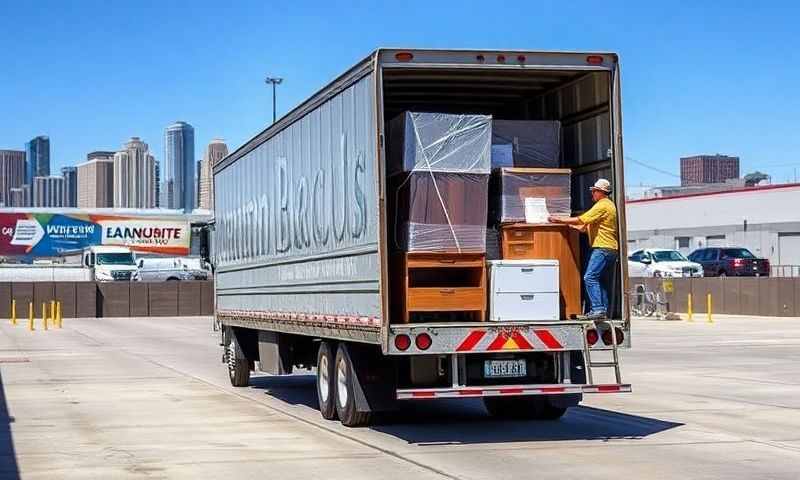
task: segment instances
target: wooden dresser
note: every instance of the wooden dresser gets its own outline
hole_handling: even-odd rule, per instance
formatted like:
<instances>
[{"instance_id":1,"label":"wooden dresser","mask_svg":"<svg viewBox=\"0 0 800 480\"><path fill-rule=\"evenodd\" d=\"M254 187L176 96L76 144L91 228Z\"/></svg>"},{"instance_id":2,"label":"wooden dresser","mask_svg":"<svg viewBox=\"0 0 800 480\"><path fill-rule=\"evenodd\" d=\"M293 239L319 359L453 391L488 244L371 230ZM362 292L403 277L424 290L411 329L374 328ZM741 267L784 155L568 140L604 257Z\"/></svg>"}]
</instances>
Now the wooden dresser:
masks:
<instances>
[{"instance_id":1,"label":"wooden dresser","mask_svg":"<svg viewBox=\"0 0 800 480\"><path fill-rule=\"evenodd\" d=\"M559 261L560 278L559 285L560 291L561 317L566 320L582 313L581 302L581 272L579 232L565 225L547 224L543 225L535 224L516 223L501 226L500 238L502 258L511 260L518 259L555 259Z\"/></svg>"}]
</instances>

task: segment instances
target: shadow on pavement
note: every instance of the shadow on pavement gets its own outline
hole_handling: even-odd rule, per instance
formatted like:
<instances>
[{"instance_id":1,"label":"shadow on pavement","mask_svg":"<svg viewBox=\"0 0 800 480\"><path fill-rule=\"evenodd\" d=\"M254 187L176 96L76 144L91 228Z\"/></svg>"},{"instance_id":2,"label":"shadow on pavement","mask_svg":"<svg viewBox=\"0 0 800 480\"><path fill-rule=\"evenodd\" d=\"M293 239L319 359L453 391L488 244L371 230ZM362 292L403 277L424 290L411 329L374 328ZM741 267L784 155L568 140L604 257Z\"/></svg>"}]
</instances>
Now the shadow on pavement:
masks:
<instances>
[{"instance_id":1,"label":"shadow on pavement","mask_svg":"<svg viewBox=\"0 0 800 480\"><path fill-rule=\"evenodd\" d=\"M0 376L0 478L5 479L19 479L20 477L11 431L10 425L15 419L9 415L5 395L5 391L2 380L2 376Z\"/></svg>"},{"instance_id":2,"label":"shadow on pavement","mask_svg":"<svg viewBox=\"0 0 800 480\"><path fill-rule=\"evenodd\" d=\"M318 409L318 404L316 395L315 378L314 374L296 374L285 376L251 376L250 383L251 388L262 389L267 394L271 396L293 405L303 405L314 409Z\"/></svg>"},{"instance_id":3,"label":"shadow on pavement","mask_svg":"<svg viewBox=\"0 0 800 480\"><path fill-rule=\"evenodd\" d=\"M560 420L545 421L497 420L487 414L480 400L455 400L448 403L435 401L402 404L399 412L387 415L382 424L372 427L377 431L400 438L410 443L425 445L492 443L535 441L590 440L637 439L684 425L679 423L582 406L571 408Z\"/></svg>"},{"instance_id":4,"label":"shadow on pavement","mask_svg":"<svg viewBox=\"0 0 800 480\"><path fill-rule=\"evenodd\" d=\"M398 402L398 411L379 415L372 429L404 440L410 443L425 445L519 442L525 441L638 439L684 425L680 423L583 406L571 409L558 421L543 421L497 420L487 414L481 401L476 399L458 400L426 400L414 402ZM316 410L318 408L314 375L306 374L280 377L274 376L251 377L251 387L264 390L266 394L293 405L303 405Z\"/></svg>"}]
</instances>

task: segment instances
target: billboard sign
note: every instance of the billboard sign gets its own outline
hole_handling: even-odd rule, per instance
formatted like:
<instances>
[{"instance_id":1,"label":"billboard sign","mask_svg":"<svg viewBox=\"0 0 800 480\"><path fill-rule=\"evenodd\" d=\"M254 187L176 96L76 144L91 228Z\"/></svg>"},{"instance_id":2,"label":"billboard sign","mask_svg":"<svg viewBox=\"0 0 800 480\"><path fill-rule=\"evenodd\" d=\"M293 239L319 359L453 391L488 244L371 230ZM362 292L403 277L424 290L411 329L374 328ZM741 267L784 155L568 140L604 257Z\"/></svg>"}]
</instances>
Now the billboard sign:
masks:
<instances>
[{"instance_id":1,"label":"billboard sign","mask_svg":"<svg viewBox=\"0 0 800 480\"><path fill-rule=\"evenodd\" d=\"M165 218L104 215L21 213L0 213L0 256L45 257L60 256L80 252L83 248L94 245L110 245L127 246L134 251L175 255L189 255L191 232L189 221Z\"/></svg>"}]
</instances>

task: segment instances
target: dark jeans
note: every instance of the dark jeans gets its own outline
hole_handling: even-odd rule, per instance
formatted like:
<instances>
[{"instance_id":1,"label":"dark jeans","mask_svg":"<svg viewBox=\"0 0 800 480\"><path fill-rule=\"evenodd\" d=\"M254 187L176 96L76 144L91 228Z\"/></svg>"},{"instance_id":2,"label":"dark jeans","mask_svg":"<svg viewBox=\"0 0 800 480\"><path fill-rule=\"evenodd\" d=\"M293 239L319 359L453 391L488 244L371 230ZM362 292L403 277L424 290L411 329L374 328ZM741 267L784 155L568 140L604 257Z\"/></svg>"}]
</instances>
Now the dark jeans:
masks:
<instances>
[{"instance_id":1,"label":"dark jeans","mask_svg":"<svg viewBox=\"0 0 800 480\"><path fill-rule=\"evenodd\" d=\"M583 278L590 304L590 312L600 313L604 313L608 314L609 303L607 286L602 283L606 276L605 273L609 266L614 265L618 255L616 251L602 248L593 248L588 261L585 273Z\"/></svg>"}]
</instances>

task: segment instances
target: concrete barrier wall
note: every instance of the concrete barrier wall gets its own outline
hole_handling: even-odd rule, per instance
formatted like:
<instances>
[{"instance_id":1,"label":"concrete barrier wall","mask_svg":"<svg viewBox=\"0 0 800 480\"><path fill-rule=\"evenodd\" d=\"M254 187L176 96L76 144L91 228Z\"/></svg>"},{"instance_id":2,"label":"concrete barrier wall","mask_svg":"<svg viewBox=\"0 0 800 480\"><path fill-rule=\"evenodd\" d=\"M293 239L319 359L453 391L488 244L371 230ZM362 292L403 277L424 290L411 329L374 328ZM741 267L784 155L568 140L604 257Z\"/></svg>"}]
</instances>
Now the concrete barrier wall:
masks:
<instances>
[{"instance_id":1,"label":"concrete barrier wall","mask_svg":"<svg viewBox=\"0 0 800 480\"><path fill-rule=\"evenodd\" d=\"M651 290L662 292L668 301L670 310L679 313L688 312L688 293L692 294L693 313L703 314L707 312L707 295L712 294L712 313L739 315L800 317L800 278L712 277L709 278L676 278L672 279L652 278L630 278L630 284L633 288L638 284L646 284ZM665 280L672 283L672 292L666 292L664 288Z\"/></svg>"},{"instance_id":2,"label":"concrete barrier wall","mask_svg":"<svg viewBox=\"0 0 800 480\"><path fill-rule=\"evenodd\" d=\"M46 303L49 310L51 300L61 301L62 314L63 318L88 317L105 317L178 316L213 315L214 294L213 281L169 281L167 282L0 282L0 318L10 318L12 299L16 300L16 318L27 318L28 314L29 302L33 301L35 318L41 318L42 303Z\"/></svg>"}]
</instances>

